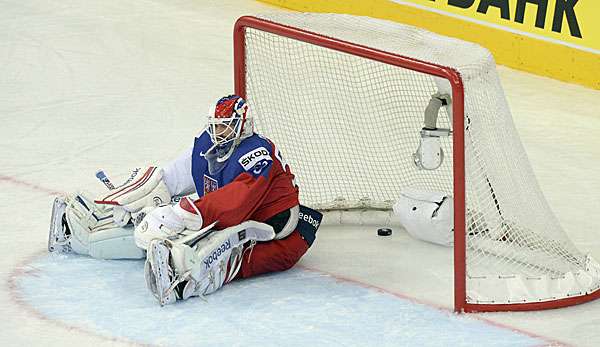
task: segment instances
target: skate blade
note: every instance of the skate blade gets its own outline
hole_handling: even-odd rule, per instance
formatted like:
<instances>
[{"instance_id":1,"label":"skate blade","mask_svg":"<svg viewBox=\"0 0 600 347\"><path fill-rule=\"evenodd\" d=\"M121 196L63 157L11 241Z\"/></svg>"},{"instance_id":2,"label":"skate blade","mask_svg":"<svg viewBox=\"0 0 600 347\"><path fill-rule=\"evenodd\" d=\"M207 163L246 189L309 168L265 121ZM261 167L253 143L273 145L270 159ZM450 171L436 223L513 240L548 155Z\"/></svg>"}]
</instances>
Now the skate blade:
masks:
<instances>
[{"instance_id":1,"label":"skate blade","mask_svg":"<svg viewBox=\"0 0 600 347\"><path fill-rule=\"evenodd\" d=\"M66 203L64 199L60 197L56 197L54 201L52 210L49 233L48 244L48 252L60 252L64 250L66 246L60 243L66 240L58 240L59 227L62 233L62 219L64 212L66 208Z\"/></svg>"},{"instance_id":2,"label":"skate blade","mask_svg":"<svg viewBox=\"0 0 600 347\"><path fill-rule=\"evenodd\" d=\"M161 306L174 303L177 300L174 292L170 290L171 282L169 275L169 269L168 262L169 252L166 246L160 242L153 242L151 245L152 258L151 262L151 266L155 279L157 298Z\"/></svg>"}]
</instances>

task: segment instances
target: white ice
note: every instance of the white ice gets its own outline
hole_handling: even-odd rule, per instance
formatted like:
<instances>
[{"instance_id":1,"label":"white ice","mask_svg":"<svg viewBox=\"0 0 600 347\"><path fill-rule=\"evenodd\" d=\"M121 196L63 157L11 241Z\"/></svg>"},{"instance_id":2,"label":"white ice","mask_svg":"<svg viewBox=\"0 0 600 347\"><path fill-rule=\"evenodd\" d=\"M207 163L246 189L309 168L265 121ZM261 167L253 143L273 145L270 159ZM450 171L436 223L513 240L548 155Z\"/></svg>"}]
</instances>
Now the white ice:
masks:
<instances>
[{"instance_id":1,"label":"white ice","mask_svg":"<svg viewBox=\"0 0 600 347\"><path fill-rule=\"evenodd\" d=\"M237 16L279 10L249 0L168 1L12 1L0 2L0 254L0 311L4 318L0 326L0 345L108 345L145 344L190 345L525 345L564 344L591 346L600 345L600 302L543 312L478 314L458 317L452 314L451 255L447 250L410 239L399 229L388 239L377 238L372 227L327 227L320 230L317 241L296 270L234 283L212 296L161 309L145 289L140 262L99 261L80 257L51 256L46 253L48 218L53 195L82 188L98 192L102 189L93 176L100 167L115 176L125 175L132 167L149 163L164 164L190 145L214 99L232 91L232 27ZM597 213L600 208L600 92L500 67L502 81L520 134L545 195L573 241L582 250L600 259L600 235ZM431 259L429 267L420 265Z\"/></svg>"}]
</instances>

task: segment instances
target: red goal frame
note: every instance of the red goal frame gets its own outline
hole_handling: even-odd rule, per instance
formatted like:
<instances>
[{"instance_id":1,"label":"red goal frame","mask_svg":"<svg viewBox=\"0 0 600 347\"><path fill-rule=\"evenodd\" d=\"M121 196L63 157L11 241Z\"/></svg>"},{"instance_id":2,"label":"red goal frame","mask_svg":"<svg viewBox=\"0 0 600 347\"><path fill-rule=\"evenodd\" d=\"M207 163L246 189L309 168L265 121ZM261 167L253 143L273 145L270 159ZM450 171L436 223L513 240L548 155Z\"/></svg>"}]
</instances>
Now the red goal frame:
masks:
<instances>
[{"instance_id":1,"label":"red goal frame","mask_svg":"<svg viewBox=\"0 0 600 347\"><path fill-rule=\"evenodd\" d=\"M329 37L312 32L280 24L250 16L243 16L238 19L234 27L234 81L236 94L246 98L245 28L250 28L271 33L334 50L392 65L443 78L449 81L452 89L453 131L453 149L454 239L454 310L458 312L513 311L522 311L548 309L569 306L593 300L600 297L600 289L588 295L549 301L530 303L500 304L480 304L468 303L466 299L466 246L465 223L465 163L464 140L464 88L460 74L455 69L418 60Z\"/></svg>"}]
</instances>

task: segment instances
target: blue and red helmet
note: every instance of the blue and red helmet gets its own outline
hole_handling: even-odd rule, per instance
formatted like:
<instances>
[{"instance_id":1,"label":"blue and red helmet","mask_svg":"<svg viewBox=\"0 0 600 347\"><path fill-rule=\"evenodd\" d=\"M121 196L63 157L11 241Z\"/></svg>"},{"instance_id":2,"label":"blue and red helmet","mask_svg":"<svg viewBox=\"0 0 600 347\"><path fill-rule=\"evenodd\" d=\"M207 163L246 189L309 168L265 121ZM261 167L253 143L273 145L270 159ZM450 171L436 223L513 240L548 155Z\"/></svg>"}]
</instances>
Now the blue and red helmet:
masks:
<instances>
[{"instance_id":1,"label":"blue and red helmet","mask_svg":"<svg viewBox=\"0 0 600 347\"><path fill-rule=\"evenodd\" d=\"M215 147L220 154L219 157L225 160L229 157L239 142L243 139L253 134L253 123L251 117L248 116L248 106L246 102L242 97L235 95L229 95L218 100L213 111L208 118L208 132Z\"/></svg>"},{"instance_id":2,"label":"blue and red helmet","mask_svg":"<svg viewBox=\"0 0 600 347\"><path fill-rule=\"evenodd\" d=\"M242 98L236 95L229 95L218 100L215 107L214 116L217 118L228 118L236 116L245 116L247 112L247 105L246 101Z\"/></svg>"}]
</instances>

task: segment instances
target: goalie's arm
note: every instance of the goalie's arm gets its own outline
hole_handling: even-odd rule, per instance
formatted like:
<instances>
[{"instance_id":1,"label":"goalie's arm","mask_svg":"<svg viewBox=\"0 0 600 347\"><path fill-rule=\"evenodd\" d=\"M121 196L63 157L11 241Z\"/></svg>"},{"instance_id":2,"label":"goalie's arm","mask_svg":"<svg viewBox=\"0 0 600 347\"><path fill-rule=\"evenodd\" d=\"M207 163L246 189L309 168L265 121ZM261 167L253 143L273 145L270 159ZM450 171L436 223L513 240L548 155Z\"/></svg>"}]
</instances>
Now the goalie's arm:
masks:
<instances>
[{"instance_id":1,"label":"goalie's arm","mask_svg":"<svg viewBox=\"0 0 600 347\"><path fill-rule=\"evenodd\" d=\"M163 179L168 189L172 196L185 196L195 192L195 187L193 179L191 167L192 165L192 148L189 148L178 157L163 168Z\"/></svg>"},{"instance_id":2,"label":"goalie's arm","mask_svg":"<svg viewBox=\"0 0 600 347\"><path fill-rule=\"evenodd\" d=\"M191 173L191 149L186 151L162 169L157 167L149 167L145 170L137 169L132 176L128 179L126 183L115 189L111 190L109 194L97 200L96 203L122 206L129 212L139 212L142 208L156 206L170 202L172 196L183 196L193 193L195 190L193 179Z\"/></svg>"}]
</instances>

